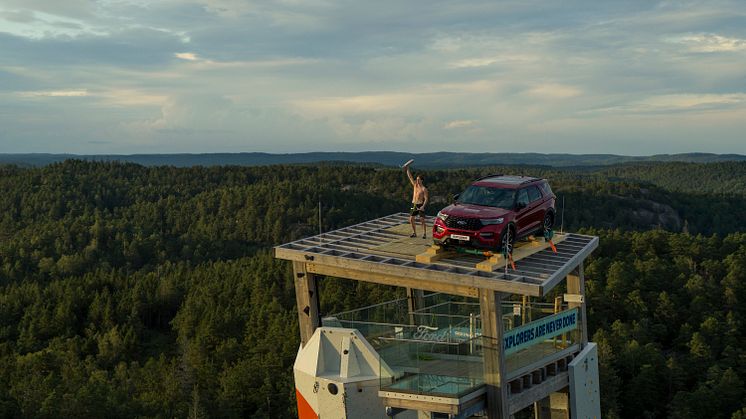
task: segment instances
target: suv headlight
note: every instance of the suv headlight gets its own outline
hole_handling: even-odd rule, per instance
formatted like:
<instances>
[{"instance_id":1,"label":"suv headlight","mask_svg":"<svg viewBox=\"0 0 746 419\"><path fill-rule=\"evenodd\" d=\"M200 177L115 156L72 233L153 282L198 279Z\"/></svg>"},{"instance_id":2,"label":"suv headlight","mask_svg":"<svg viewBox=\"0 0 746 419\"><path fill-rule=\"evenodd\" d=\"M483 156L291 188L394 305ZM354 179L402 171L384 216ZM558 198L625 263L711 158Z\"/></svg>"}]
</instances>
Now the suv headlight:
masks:
<instances>
[{"instance_id":1,"label":"suv headlight","mask_svg":"<svg viewBox=\"0 0 746 419\"><path fill-rule=\"evenodd\" d=\"M447 220L448 216L448 215L443 213L439 211L437 214L437 218L438 218L445 222Z\"/></svg>"},{"instance_id":2,"label":"suv headlight","mask_svg":"<svg viewBox=\"0 0 746 419\"><path fill-rule=\"evenodd\" d=\"M484 225L493 225L502 224L504 220L504 219L502 216L501 218L491 219L481 219L481 223Z\"/></svg>"}]
</instances>

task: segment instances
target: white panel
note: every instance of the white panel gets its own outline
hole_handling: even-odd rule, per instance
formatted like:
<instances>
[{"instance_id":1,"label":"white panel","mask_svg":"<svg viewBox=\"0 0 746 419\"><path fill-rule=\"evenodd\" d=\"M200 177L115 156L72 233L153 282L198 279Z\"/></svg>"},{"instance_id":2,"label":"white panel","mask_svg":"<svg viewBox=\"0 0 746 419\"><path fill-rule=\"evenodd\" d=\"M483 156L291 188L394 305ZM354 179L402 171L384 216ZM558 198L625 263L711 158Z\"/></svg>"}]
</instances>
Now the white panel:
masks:
<instances>
[{"instance_id":1,"label":"white panel","mask_svg":"<svg viewBox=\"0 0 746 419\"><path fill-rule=\"evenodd\" d=\"M360 369L356 355L357 351L351 343L350 337L346 336L342 338L342 350L340 372L340 376L344 378L348 378L360 375Z\"/></svg>"},{"instance_id":2,"label":"white panel","mask_svg":"<svg viewBox=\"0 0 746 419\"><path fill-rule=\"evenodd\" d=\"M322 378L318 378L320 386L317 393L319 408L318 413L319 419L330 418L334 418L345 419L355 417L349 415L346 406L346 395L344 382ZM380 410L384 410L383 405ZM379 418L384 416L379 414Z\"/></svg>"},{"instance_id":3,"label":"white panel","mask_svg":"<svg viewBox=\"0 0 746 419\"><path fill-rule=\"evenodd\" d=\"M386 419L385 406L377 394L380 387L380 373L383 373L384 380L388 380L393 374L385 362L380 361L377 353L357 330L328 327L319 327L306 345L299 350L294 367L294 376L297 389L308 402L321 419ZM396 419L414 418L417 413L403 412Z\"/></svg>"},{"instance_id":4,"label":"white panel","mask_svg":"<svg viewBox=\"0 0 746 419\"><path fill-rule=\"evenodd\" d=\"M316 376L320 370L323 371L323 360L320 355L321 345L321 334L314 333L305 346L300 348L294 365L294 369L301 371L310 376Z\"/></svg>"},{"instance_id":5,"label":"white panel","mask_svg":"<svg viewBox=\"0 0 746 419\"><path fill-rule=\"evenodd\" d=\"M597 344L589 342L586 346L568 366L570 381L570 385L569 389L571 418L575 419L601 419L599 383L598 356Z\"/></svg>"}]
</instances>

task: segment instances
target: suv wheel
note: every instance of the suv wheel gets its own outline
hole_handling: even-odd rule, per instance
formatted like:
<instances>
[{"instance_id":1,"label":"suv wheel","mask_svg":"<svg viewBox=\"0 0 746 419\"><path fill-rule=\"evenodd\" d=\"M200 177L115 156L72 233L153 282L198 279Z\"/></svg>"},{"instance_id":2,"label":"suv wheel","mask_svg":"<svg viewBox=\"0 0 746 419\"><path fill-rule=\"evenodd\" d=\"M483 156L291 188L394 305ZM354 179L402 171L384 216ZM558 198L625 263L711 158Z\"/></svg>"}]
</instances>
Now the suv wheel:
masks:
<instances>
[{"instance_id":1,"label":"suv wheel","mask_svg":"<svg viewBox=\"0 0 746 419\"><path fill-rule=\"evenodd\" d=\"M552 228L554 224L554 214L551 212L547 211L545 215L543 223L542 228L540 231L541 234L543 234L552 229Z\"/></svg>"},{"instance_id":2,"label":"suv wheel","mask_svg":"<svg viewBox=\"0 0 746 419\"><path fill-rule=\"evenodd\" d=\"M501 249L505 252L512 254L513 250L513 246L515 239L513 228L509 225L505 230L501 242Z\"/></svg>"}]
</instances>

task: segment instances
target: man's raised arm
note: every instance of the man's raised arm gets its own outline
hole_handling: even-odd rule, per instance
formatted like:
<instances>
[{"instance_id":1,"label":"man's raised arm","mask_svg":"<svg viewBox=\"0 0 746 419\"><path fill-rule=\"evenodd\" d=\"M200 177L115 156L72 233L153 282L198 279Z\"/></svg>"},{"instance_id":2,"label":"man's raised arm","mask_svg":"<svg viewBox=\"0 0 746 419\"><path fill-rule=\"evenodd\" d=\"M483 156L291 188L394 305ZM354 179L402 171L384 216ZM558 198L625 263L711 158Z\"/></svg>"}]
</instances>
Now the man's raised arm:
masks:
<instances>
[{"instance_id":1,"label":"man's raised arm","mask_svg":"<svg viewBox=\"0 0 746 419\"><path fill-rule=\"evenodd\" d=\"M405 165L405 170L410 182L413 185L411 186L415 186L415 181L411 173L408 164L406 167Z\"/></svg>"}]
</instances>

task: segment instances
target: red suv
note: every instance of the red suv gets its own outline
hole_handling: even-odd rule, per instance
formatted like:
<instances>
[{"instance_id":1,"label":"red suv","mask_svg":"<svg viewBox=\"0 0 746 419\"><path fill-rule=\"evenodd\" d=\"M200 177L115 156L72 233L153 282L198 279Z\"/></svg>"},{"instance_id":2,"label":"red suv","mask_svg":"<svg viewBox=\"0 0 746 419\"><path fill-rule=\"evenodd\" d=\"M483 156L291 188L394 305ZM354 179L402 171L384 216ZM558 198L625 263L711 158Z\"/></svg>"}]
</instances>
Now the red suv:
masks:
<instances>
[{"instance_id":1,"label":"red suv","mask_svg":"<svg viewBox=\"0 0 746 419\"><path fill-rule=\"evenodd\" d=\"M476 180L460 194L455 196L455 202L439 211L433 227L433 237L436 243L447 245L457 245L498 250L504 249L511 253L514 240L536 233L542 234L553 227L555 219L555 196L546 180L523 176L501 175L491 175Z\"/></svg>"}]
</instances>

